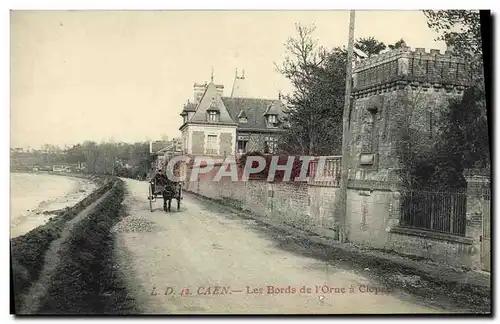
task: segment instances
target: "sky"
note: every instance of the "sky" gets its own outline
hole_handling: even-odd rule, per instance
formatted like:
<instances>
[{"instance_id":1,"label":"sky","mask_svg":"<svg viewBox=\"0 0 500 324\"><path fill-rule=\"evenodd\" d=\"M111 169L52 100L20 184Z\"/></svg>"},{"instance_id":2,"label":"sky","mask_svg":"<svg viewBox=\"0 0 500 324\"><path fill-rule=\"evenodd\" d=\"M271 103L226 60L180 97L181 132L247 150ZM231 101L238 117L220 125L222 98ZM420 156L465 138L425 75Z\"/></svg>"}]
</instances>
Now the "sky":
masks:
<instances>
[{"instance_id":1,"label":"sky","mask_svg":"<svg viewBox=\"0 0 500 324\"><path fill-rule=\"evenodd\" d=\"M179 115L184 104L193 97L193 83L209 81L213 69L215 83L225 85L224 94L230 95L236 69L245 71L248 92L251 97L278 98L278 92L289 93L292 89L287 80L275 71L274 64L282 62L286 54L283 44L289 36L295 36L295 23L308 24L314 23L316 27L314 35L319 44L330 48L347 44L349 11L11 11L10 23L11 51L11 147L37 148L46 143L62 146L90 140L99 142L109 140L129 142L161 139L162 136L179 137L182 119ZM444 42L435 42L436 33L427 27L425 15L419 11L356 11L355 38L372 36L388 45L402 38L412 48L421 47L445 50Z\"/></svg>"}]
</instances>

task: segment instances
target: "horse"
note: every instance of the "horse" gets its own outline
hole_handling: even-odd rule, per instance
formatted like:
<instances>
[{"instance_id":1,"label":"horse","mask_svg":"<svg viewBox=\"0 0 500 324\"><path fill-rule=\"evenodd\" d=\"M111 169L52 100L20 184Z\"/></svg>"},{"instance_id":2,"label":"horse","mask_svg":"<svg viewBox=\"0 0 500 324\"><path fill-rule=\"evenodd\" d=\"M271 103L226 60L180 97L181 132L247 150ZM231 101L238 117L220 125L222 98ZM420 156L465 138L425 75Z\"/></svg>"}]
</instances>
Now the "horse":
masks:
<instances>
[{"instance_id":1,"label":"horse","mask_svg":"<svg viewBox=\"0 0 500 324\"><path fill-rule=\"evenodd\" d=\"M158 182L163 186L162 195L164 203L163 208L165 212L171 212L171 205L172 201L176 195L176 191L177 187L175 182L172 181L166 177L162 175L158 180L160 180Z\"/></svg>"}]
</instances>

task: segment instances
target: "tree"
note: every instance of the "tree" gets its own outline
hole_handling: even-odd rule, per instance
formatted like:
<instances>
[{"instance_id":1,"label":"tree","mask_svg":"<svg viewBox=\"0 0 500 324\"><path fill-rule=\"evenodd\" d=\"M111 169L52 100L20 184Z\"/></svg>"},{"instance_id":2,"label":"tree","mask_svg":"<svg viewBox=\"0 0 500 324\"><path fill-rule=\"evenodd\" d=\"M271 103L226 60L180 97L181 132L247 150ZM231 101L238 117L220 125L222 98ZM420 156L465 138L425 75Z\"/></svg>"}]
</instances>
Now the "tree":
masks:
<instances>
[{"instance_id":1,"label":"tree","mask_svg":"<svg viewBox=\"0 0 500 324\"><path fill-rule=\"evenodd\" d=\"M388 45L388 48L392 50L401 48L405 46L406 46L406 41L405 43L404 39L400 39L400 40L394 43L395 44Z\"/></svg>"},{"instance_id":2,"label":"tree","mask_svg":"<svg viewBox=\"0 0 500 324\"><path fill-rule=\"evenodd\" d=\"M78 144L77 144L67 150L67 152L65 162L69 164L76 164L80 162L84 162L85 160L85 156L84 154L82 145Z\"/></svg>"},{"instance_id":3,"label":"tree","mask_svg":"<svg viewBox=\"0 0 500 324\"><path fill-rule=\"evenodd\" d=\"M292 83L294 90L290 95L284 96L288 106L285 111L287 122L290 126L281 141L280 146L281 150L289 154L301 154L318 155L340 153L342 137L342 119L345 85L346 52L339 48L329 51L319 45L312 37L314 26L303 26L297 23L296 28L298 34L297 38L289 38L285 44L285 48L288 55L280 66L276 65L276 69Z\"/></svg>"},{"instance_id":4,"label":"tree","mask_svg":"<svg viewBox=\"0 0 500 324\"><path fill-rule=\"evenodd\" d=\"M482 103L484 99L478 86L467 89L461 99L451 99L444 107L444 112L435 123L436 132L429 132L429 124L419 123L419 116L425 113L420 109L425 106L425 101L421 100L422 96L420 92L416 92L407 98L403 98L403 110L397 115L399 116L395 131L400 140L396 144L396 152L401 165L400 172L400 179L404 188L413 190L452 191L464 188L466 184L463 175L465 169L476 168L486 168L490 165L490 161L487 118L482 114Z\"/></svg>"},{"instance_id":5,"label":"tree","mask_svg":"<svg viewBox=\"0 0 500 324\"><path fill-rule=\"evenodd\" d=\"M377 40L373 37L369 37L367 38L359 38L355 43L355 47L363 52L368 55L368 57L375 55L377 55L385 49L386 49L386 45L384 43Z\"/></svg>"},{"instance_id":6,"label":"tree","mask_svg":"<svg viewBox=\"0 0 500 324\"><path fill-rule=\"evenodd\" d=\"M486 168L490 168L488 129L484 80L484 73L481 32L480 15L477 10L423 10L428 20L428 26L438 32L437 40L444 40L448 46L452 46L455 54L465 59L469 68L472 87L465 92L463 102L452 106L459 110L454 117L447 116L469 130L467 134L464 156L466 166L472 168L472 164ZM455 127L450 123L449 127ZM470 108L461 109L466 106Z\"/></svg>"},{"instance_id":7,"label":"tree","mask_svg":"<svg viewBox=\"0 0 500 324\"><path fill-rule=\"evenodd\" d=\"M471 68L471 76L475 83L484 83L483 59L482 54L482 44L480 20L480 15L478 10L423 10L424 14L428 21L428 27L434 30L439 34L436 40L444 40L447 46L452 46L456 54L466 59Z\"/></svg>"},{"instance_id":8,"label":"tree","mask_svg":"<svg viewBox=\"0 0 500 324\"><path fill-rule=\"evenodd\" d=\"M443 140L438 149L451 159L457 159L460 163L458 173L462 174L464 169L477 168L488 168L490 164L488 121L483 109L484 105L484 94L477 85L466 90L461 101L452 101L443 121L441 127L443 134Z\"/></svg>"}]
</instances>

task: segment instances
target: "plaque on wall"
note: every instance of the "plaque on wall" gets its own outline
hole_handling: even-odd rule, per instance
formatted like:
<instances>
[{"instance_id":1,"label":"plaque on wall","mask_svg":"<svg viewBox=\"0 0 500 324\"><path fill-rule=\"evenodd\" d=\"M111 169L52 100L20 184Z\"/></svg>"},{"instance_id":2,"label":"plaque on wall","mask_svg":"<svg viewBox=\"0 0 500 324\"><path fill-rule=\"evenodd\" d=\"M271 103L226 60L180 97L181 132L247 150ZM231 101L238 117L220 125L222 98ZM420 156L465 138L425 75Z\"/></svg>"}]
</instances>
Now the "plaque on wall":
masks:
<instances>
[{"instance_id":1,"label":"plaque on wall","mask_svg":"<svg viewBox=\"0 0 500 324\"><path fill-rule=\"evenodd\" d=\"M372 165L374 164L375 156L374 154L370 153L361 153L360 156L360 164L363 165Z\"/></svg>"}]
</instances>

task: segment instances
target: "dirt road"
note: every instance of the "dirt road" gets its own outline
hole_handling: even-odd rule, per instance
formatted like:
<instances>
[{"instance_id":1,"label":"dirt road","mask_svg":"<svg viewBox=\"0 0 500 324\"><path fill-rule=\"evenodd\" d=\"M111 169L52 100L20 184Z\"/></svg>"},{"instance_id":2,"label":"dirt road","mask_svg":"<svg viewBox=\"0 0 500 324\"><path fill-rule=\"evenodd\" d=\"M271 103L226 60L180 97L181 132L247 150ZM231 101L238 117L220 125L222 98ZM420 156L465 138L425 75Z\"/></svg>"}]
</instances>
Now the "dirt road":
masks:
<instances>
[{"instance_id":1,"label":"dirt road","mask_svg":"<svg viewBox=\"0 0 500 324\"><path fill-rule=\"evenodd\" d=\"M156 203L157 211L149 212L147 199L148 183L126 179L127 192L125 202L129 216L123 219L115 228L117 244L116 253L119 269L125 276L126 282L144 313L197 314L284 314L417 313L441 312L423 304L410 296L401 295L392 287L384 287L358 271L338 267L334 264L280 248L274 239L253 221L245 220L215 207L187 194L182 202L181 211L167 214L161 210L161 199Z\"/></svg>"}]
</instances>

